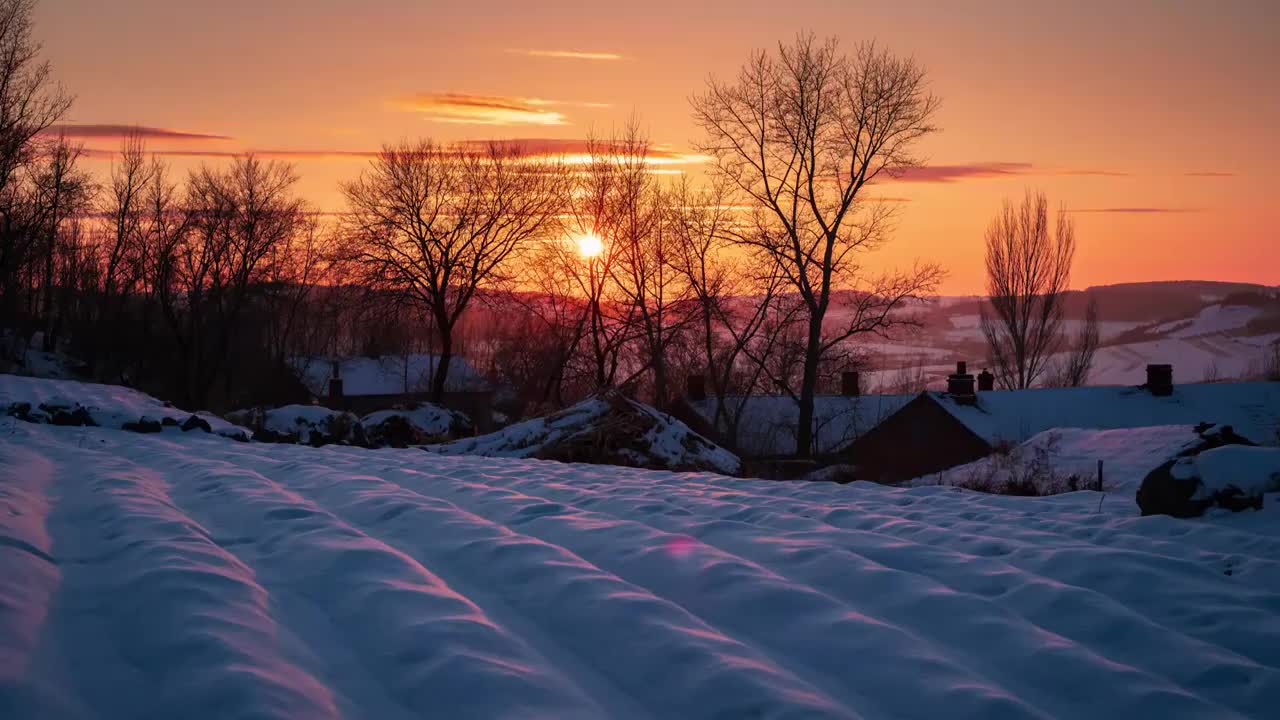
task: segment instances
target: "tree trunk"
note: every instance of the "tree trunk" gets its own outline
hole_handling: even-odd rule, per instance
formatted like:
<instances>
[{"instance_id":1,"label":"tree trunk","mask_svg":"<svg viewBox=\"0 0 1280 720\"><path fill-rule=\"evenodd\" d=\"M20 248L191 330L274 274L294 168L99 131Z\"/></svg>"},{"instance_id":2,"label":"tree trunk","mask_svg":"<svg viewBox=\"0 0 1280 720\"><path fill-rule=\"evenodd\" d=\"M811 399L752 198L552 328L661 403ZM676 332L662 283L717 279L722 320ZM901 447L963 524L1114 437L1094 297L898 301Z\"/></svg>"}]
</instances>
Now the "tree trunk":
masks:
<instances>
[{"instance_id":1,"label":"tree trunk","mask_svg":"<svg viewBox=\"0 0 1280 720\"><path fill-rule=\"evenodd\" d=\"M653 372L655 385L654 390L655 407L661 411L666 411L667 385L667 370L665 360L665 356L659 344L659 348L653 353Z\"/></svg>"},{"instance_id":2,"label":"tree trunk","mask_svg":"<svg viewBox=\"0 0 1280 720\"><path fill-rule=\"evenodd\" d=\"M432 380L431 401L438 404L442 402L445 394L448 375L452 357L452 326L447 322L442 321L437 323L439 330L441 342L439 361L436 365Z\"/></svg>"},{"instance_id":3,"label":"tree trunk","mask_svg":"<svg viewBox=\"0 0 1280 720\"><path fill-rule=\"evenodd\" d=\"M813 435L814 403L817 385L822 325L820 316L811 317L806 348L799 402L799 409L796 436L796 458L810 458Z\"/></svg>"}]
</instances>

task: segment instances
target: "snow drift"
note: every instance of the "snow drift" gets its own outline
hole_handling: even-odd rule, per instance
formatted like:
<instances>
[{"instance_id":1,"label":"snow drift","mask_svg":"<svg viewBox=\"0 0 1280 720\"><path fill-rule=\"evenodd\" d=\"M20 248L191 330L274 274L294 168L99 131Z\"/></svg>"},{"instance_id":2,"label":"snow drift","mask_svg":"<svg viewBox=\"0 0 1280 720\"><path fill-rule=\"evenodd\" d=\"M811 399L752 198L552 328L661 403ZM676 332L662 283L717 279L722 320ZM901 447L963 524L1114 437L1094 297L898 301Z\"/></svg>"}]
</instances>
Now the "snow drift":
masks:
<instances>
[{"instance_id":1,"label":"snow drift","mask_svg":"<svg viewBox=\"0 0 1280 720\"><path fill-rule=\"evenodd\" d=\"M935 474L914 479L907 484L914 486L945 485L965 487L992 486L996 489L1025 482L1036 484L1037 495L1072 490L1096 489L1098 465L1102 461L1104 490L1131 498L1146 476L1156 468L1179 457L1222 444L1242 440L1221 426L1164 425L1160 426L1102 430L1059 428L1043 431L1020 444L982 459Z\"/></svg>"},{"instance_id":2,"label":"snow drift","mask_svg":"<svg viewBox=\"0 0 1280 720\"><path fill-rule=\"evenodd\" d=\"M319 718L840 718L1247 718L1272 716L1280 701L1280 517L1274 508L1200 521L1137 517L1133 505L1098 507L1089 492L1045 498L998 497L940 487L904 489L867 484L783 483L503 458L432 456L419 451L235 443L202 433L135 434L102 428L64 428L0 420L0 715L16 718Z\"/></svg>"},{"instance_id":3,"label":"snow drift","mask_svg":"<svg viewBox=\"0 0 1280 720\"><path fill-rule=\"evenodd\" d=\"M432 452L449 455L471 455L518 458L533 458L668 470L703 470L732 475L740 472L741 462L736 456L693 431L683 422L615 392L609 392L583 401L558 413L514 424L492 434L426 447Z\"/></svg>"}]
</instances>

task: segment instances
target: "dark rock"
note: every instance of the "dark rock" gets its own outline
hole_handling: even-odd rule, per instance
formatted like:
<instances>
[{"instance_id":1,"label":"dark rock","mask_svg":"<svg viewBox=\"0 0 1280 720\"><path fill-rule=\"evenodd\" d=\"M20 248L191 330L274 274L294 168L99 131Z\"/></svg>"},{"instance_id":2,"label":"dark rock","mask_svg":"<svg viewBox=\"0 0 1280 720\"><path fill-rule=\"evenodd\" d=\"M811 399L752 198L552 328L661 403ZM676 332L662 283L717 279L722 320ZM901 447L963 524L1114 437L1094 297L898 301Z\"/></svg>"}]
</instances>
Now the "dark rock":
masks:
<instances>
[{"instance_id":1,"label":"dark rock","mask_svg":"<svg viewBox=\"0 0 1280 720\"><path fill-rule=\"evenodd\" d=\"M1196 445L1184 451L1176 458L1153 470L1143 481L1137 492L1137 502L1143 515L1163 514L1181 518L1198 517L1211 507L1217 506L1236 511L1253 508L1261 508L1263 499L1261 495L1251 495L1233 487L1215 493L1208 497L1194 498L1202 484L1197 477L1174 478L1171 471L1180 458L1194 457L1205 451L1231 445L1256 445L1248 439L1235 433L1231 425L1219 425L1203 422L1193 428L1201 439Z\"/></svg>"},{"instance_id":2,"label":"dark rock","mask_svg":"<svg viewBox=\"0 0 1280 720\"><path fill-rule=\"evenodd\" d=\"M39 409L48 416L44 421L56 426L69 426L73 427L84 426L96 426L97 424L91 416L88 410L82 406L78 405L71 407L56 405L41 404Z\"/></svg>"},{"instance_id":3,"label":"dark rock","mask_svg":"<svg viewBox=\"0 0 1280 720\"><path fill-rule=\"evenodd\" d=\"M160 421L144 416L136 422L127 422L122 425L122 429L133 432L144 433L157 433L161 432L163 427Z\"/></svg>"},{"instance_id":4,"label":"dark rock","mask_svg":"<svg viewBox=\"0 0 1280 720\"><path fill-rule=\"evenodd\" d=\"M1144 479L1137 492L1136 499L1143 516L1160 514L1183 518L1198 517L1213 504L1209 499L1193 499L1201 483L1195 478L1178 478L1173 476L1172 469L1178 460L1170 460L1149 473Z\"/></svg>"},{"instance_id":5,"label":"dark rock","mask_svg":"<svg viewBox=\"0 0 1280 720\"><path fill-rule=\"evenodd\" d=\"M165 416L161 421L162 426L169 427L175 427L179 425L176 419L171 416Z\"/></svg>"},{"instance_id":6,"label":"dark rock","mask_svg":"<svg viewBox=\"0 0 1280 720\"><path fill-rule=\"evenodd\" d=\"M271 443L296 444L299 440L298 434L294 433L280 433L264 428L260 428L253 431L252 439L256 442Z\"/></svg>"},{"instance_id":7,"label":"dark rock","mask_svg":"<svg viewBox=\"0 0 1280 720\"><path fill-rule=\"evenodd\" d=\"M204 419L196 415L191 415L188 419L181 424L181 431L188 432L198 429L208 433L212 431L210 424Z\"/></svg>"},{"instance_id":8,"label":"dark rock","mask_svg":"<svg viewBox=\"0 0 1280 720\"><path fill-rule=\"evenodd\" d=\"M405 417L400 415L392 415L376 425L361 426L367 436L367 441L374 446L389 446L399 448L403 448L413 445L425 444L429 439Z\"/></svg>"},{"instance_id":9,"label":"dark rock","mask_svg":"<svg viewBox=\"0 0 1280 720\"><path fill-rule=\"evenodd\" d=\"M22 421L36 423L40 422L39 418L32 415L32 407L30 403L24 402L16 402L9 405L6 412L6 415Z\"/></svg>"},{"instance_id":10,"label":"dark rock","mask_svg":"<svg viewBox=\"0 0 1280 720\"><path fill-rule=\"evenodd\" d=\"M1235 512L1252 509L1262 510L1265 497L1259 492L1247 492L1238 487L1230 486L1208 493L1202 493L1202 481L1193 475L1186 477L1175 477L1173 469L1180 460L1176 459L1165 463L1148 474L1137 491L1136 499L1143 516L1160 514L1183 518L1198 517L1211 507L1219 507Z\"/></svg>"}]
</instances>

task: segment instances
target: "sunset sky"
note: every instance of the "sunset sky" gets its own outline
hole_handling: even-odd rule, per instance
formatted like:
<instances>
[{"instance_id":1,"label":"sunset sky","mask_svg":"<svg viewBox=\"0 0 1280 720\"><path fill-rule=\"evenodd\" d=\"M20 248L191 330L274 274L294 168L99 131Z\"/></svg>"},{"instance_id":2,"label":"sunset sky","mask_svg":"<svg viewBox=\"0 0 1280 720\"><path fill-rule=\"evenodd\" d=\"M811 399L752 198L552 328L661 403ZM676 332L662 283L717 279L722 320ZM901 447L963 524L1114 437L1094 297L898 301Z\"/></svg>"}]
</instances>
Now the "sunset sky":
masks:
<instances>
[{"instance_id":1,"label":"sunset sky","mask_svg":"<svg viewBox=\"0 0 1280 720\"><path fill-rule=\"evenodd\" d=\"M879 195L903 199L896 239L873 259L885 268L926 257L950 267L946 293L982 291L982 231L1004 198L1038 187L1074 212L1079 246L1073 286L1158 279L1214 279L1280 284L1280 210L1275 181L1280 164L1280 3L1269 1L912 2L655 0L622 4L472 0L446 3L421 0L221 0L42 0L35 28L57 76L77 98L70 119L89 148L117 149L120 125L153 128L150 149L170 151L180 169L246 148L296 161L304 195L323 210L340 210L338 182L355 177L380 143L425 135L441 140L536 138L552 149L571 149L591 131L605 135L635 112L672 167L701 172L687 156L697 135L687 99L702 88L707 74L733 74L749 52L810 29L852 43L872 39L925 65L942 106L937 123L944 129L920 147L932 169L876 190ZM110 159L95 157L92 166L105 170Z\"/></svg>"}]
</instances>

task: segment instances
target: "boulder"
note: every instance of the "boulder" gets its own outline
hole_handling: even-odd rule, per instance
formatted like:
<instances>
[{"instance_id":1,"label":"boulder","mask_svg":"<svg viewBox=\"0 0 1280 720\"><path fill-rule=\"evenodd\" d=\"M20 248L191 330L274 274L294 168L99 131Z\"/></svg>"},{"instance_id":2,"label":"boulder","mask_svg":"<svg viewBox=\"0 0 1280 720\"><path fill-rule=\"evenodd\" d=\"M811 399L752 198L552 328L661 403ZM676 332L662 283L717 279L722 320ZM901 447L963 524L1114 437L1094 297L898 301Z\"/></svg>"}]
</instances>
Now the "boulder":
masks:
<instances>
[{"instance_id":1,"label":"boulder","mask_svg":"<svg viewBox=\"0 0 1280 720\"><path fill-rule=\"evenodd\" d=\"M1137 493L1137 502L1143 515L1164 514L1176 517L1196 517L1213 507L1234 511L1263 508L1265 493L1280 491L1280 449L1236 444L1228 444L1169 461L1147 475Z\"/></svg>"},{"instance_id":2,"label":"boulder","mask_svg":"<svg viewBox=\"0 0 1280 720\"><path fill-rule=\"evenodd\" d=\"M87 408L79 405L70 406L49 404L41 404L39 408L46 416L42 421L57 426L77 427L82 426L96 426L97 424L91 416Z\"/></svg>"},{"instance_id":3,"label":"boulder","mask_svg":"<svg viewBox=\"0 0 1280 720\"><path fill-rule=\"evenodd\" d=\"M127 422L122 425L122 429L133 432L142 433L157 433L161 432L163 427L161 422L146 416L142 416L137 422Z\"/></svg>"},{"instance_id":4,"label":"boulder","mask_svg":"<svg viewBox=\"0 0 1280 720\"><path fill-rule=\"evenodd\" d=\"M182 423L180 427L183 432L189 432L198 429L210 434L212 429L208 421L196 415L191 415L187 420Z\"/></svg>"}]
</instances>

